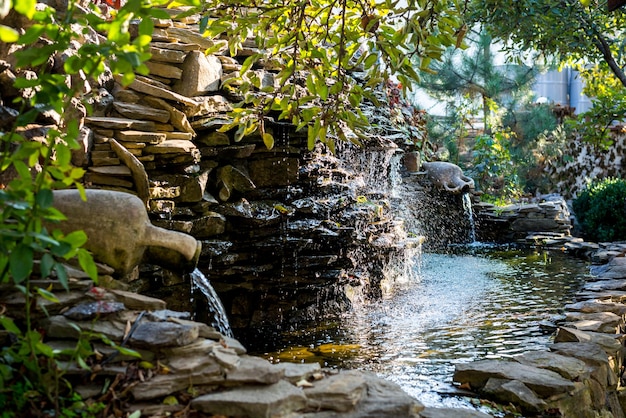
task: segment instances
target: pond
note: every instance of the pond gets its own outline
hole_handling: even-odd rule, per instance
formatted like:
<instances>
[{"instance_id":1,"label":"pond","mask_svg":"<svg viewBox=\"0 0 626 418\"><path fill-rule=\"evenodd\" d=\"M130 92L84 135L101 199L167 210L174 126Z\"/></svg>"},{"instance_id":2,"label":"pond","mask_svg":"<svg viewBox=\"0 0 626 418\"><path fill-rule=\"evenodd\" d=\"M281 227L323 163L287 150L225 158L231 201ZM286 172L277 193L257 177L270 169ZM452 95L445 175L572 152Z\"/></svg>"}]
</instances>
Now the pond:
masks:
<instances>
[{"instance_id":1,"label":"pond","mask_svg":"<svg viewBox=\"0 0 626 418\"><path fill-rule=\"evenodd\" d=\"M452 377L455 364L481 359L513 356L524 351L546 349L551 339L550 331L545 331L542 322L553 320L572 299L588 274L587 264L557 251L541 251L509 247L479 246L459 247L449 254L423 254L418 265L418 279L404 285L379 302L358 306L340 321L323 323L315 328L284 334L270 345L251 350L275 362L317 362L326 367L368 370L397 383L406 391L427 406L472 407L468 399L453 395Z\"/></svg>"}]
</instances>

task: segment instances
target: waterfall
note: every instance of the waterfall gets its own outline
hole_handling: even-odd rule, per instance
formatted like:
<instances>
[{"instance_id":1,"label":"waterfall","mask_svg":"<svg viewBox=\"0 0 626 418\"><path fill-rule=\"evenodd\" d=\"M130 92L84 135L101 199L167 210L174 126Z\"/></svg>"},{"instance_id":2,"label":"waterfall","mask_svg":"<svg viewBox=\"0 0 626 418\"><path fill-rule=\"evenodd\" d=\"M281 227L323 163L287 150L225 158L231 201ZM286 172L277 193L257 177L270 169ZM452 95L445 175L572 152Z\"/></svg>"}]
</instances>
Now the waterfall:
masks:
<instances>
[{"instance_id":1,"label":"waterfall","mask_svg":"<svg viewBox=\"0 0 626 418\"><path fill-rule=\"evenodd\" d=\"M471 200L470 193L463 193L463 208L467 217L469 224L469 243L475 243L476 241L475 222L472 208L472 204Z\"/></svg>"},{"instance_id":2,"label":"waterfall","mask_svg":"<svg viewBox=\"0 0 626 418\"><path fill-rule=\"evenodd\" d=\"M215 291L207 277L197 268L191 273L192 295L197 289L206 297L206 306L209 316L209 324L222 334L229 337L233 337L233 335L225 309L219 297Z\"/></svg>"}]
</instances>

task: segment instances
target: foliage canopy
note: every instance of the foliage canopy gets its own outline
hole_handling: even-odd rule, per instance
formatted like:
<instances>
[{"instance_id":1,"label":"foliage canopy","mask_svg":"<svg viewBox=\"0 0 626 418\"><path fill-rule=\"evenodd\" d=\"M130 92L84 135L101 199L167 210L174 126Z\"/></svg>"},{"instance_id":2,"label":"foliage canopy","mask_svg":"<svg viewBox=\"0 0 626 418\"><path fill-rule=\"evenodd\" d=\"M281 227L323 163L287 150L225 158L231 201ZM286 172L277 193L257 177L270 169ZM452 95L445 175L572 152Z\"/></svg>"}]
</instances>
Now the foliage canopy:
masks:
<instances>
[{"instance_id":1,"label":"foliage canopy","mask_svg":"<svg viewBox=\"0 0 626 418\"><path fill-rule=\"evenodd\" d=\"M508 42L507 47L509 52L514 53L536 51L549 58L555 58L561 63L576 65L606 65L624 87L626 84L626 76L623 71L626 61L624 34L626 27L623 10L608 13L605 1L593 0L586 1L576 0L523 0L508 2L494 0L472 1L469 18L474 21L482 22L491 34Z\"/></svg>"},{"instance_id":2,"label":"foliage canopy","mask_svg":"<svg viewBox=\"0 0 626 418\"><path fill-rule=\"evenodd\" d=\"M323 0L298 1L269 0L260 5L255 2L178 0L192 7L187 13L199 13L203 15L199 30L207 36L228 38L231 53L239 50L250 37L262 53L252 55L244 62L240 72L244 81L237 91L244 96L241 105L233 115L233 123L223 129L238 128L237 139L258 130L269 147L273 146L273 138L266 126L270 121L287 121L300 129L307 128L309 149L319 140L333 148L336 139L359 143L364 137L363 128L369 124L366 117L357 107L364 98L377 102L372 92L387 79L395 75L405 88L418 78L418 68L427 68L431 60L439 60L447 46L460 45L464 34L459 13L461 0L409 0L403 5L396 1L386 0L381 1ZM251 70L260 59L276 63L278 86L263 86L261 78Z\"/></svg>"}]
</instances>

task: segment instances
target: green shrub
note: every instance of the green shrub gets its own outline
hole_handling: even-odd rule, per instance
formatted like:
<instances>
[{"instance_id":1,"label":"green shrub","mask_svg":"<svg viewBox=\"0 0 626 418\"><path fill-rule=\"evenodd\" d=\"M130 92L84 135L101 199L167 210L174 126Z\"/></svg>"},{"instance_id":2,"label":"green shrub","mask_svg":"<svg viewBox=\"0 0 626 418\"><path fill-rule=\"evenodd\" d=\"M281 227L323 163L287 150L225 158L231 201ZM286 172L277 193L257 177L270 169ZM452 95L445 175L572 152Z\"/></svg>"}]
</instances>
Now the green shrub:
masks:
<instances>
[{"instance_id":1,"label":"green shrub","mask_svg":"<svg viewBox=\"0 0 626 418\"><path fill-rule=\"evenodd\" d=\"M617 241L626 239L626 180L613 178L608 178L591 184L573 201L573 209L581 227L583 236L587 239L595 241Z\"/></svg>"}]
</instances>

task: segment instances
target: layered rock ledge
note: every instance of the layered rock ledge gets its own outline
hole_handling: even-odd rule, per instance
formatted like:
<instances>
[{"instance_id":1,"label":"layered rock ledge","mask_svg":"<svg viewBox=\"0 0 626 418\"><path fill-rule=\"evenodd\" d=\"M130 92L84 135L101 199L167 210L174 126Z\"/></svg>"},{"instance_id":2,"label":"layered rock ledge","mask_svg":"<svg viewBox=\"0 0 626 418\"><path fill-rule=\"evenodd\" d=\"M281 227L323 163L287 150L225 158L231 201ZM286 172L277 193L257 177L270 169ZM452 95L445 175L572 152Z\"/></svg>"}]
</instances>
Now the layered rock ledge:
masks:
<instances>
[{"instance_id":1,"label":"layered rock ledge","mask_svg":"<svg viewBox=\"0 0 626 418\"><path fill-rule=\"evenodd\" d=\"M598 417L623 417L626 406L626 392L623 385L624 361L626 298L626 252L622 243L586 243L581 239L549 234L532 234L526 237L525 242L570 252L575 256L584 256L594 261L591 271L593 275L576 295L576 302L565 306L563 316L555 319L554 324L544 324L555 329L554 340L548 352L532 351L504 360L486 360L457 365L453 380L462 388L471 390L483 397L507 404L512 403L529 416Z\"/></svg>"}]
</instances>

